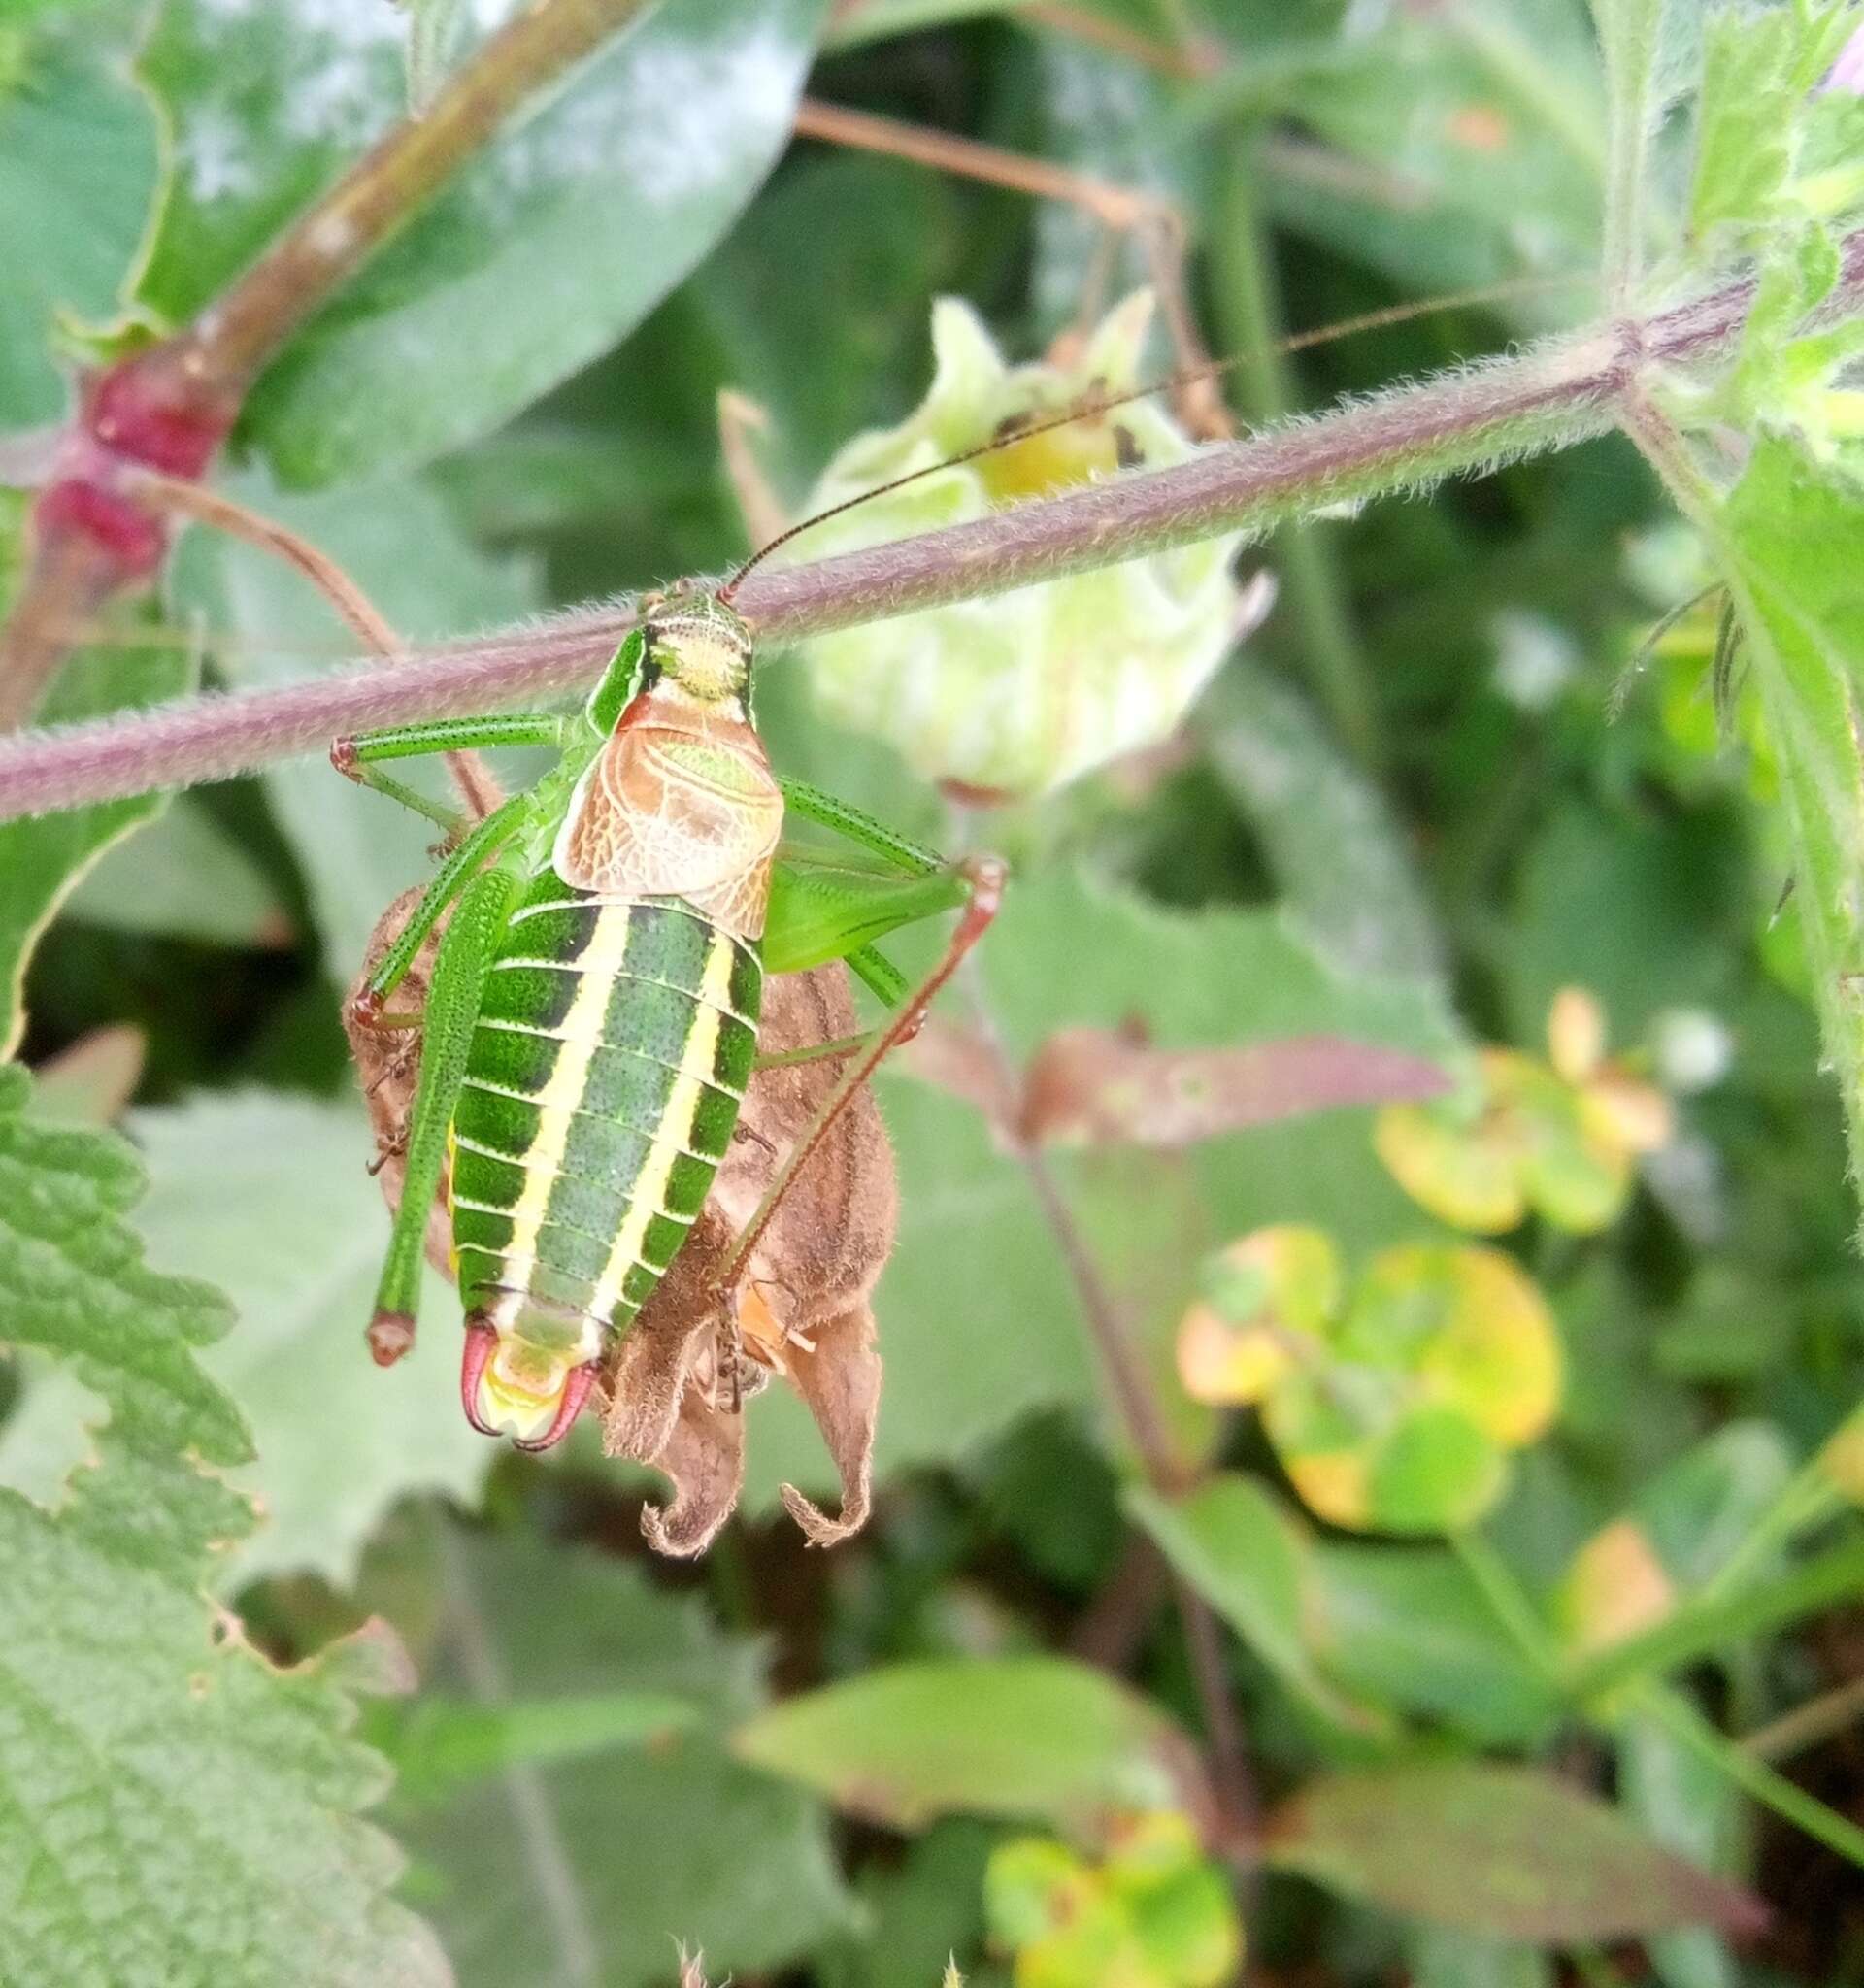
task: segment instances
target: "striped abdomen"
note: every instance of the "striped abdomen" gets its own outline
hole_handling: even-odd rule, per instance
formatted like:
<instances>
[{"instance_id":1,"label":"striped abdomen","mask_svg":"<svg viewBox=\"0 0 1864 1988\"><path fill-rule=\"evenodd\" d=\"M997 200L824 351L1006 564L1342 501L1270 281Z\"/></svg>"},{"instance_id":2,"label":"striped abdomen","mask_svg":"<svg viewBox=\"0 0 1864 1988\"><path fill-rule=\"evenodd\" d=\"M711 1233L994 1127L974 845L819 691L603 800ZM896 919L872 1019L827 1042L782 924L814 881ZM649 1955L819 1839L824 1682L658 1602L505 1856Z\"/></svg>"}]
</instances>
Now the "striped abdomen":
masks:
<instances>
[{"instance_id":1,"label":"striped abdomen","mask_svg":"<svg viewBox=\"0 0 1864 1988\"><path fill-rule=\"evenodd\" d=\"M757 952L676 898L602 899L570 888L546 867L521 894L488 974L453 1122L452 1230L464 1307L506 1334L586 1360L599 1354L607 1327L626 1328L684 1242L731 1137L753 1060L763 974Z\"/></svg>"}]
</instances>

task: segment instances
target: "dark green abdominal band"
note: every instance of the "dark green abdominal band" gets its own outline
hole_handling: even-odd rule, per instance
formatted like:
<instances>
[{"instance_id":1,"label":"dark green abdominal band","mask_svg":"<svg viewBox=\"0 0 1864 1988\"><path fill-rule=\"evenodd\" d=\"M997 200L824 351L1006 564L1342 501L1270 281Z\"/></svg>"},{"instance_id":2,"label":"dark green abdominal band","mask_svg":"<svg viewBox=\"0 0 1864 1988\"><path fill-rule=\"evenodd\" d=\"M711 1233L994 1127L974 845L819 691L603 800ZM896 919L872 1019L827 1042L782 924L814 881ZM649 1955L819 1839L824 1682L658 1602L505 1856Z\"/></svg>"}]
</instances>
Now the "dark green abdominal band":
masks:
<instances>
[{"instance_id":1,"label":"dark green abdominal band","mask_svg":"<svg viewBox=\"0 0 1864 1988\"><path fill-rule=\"evenodd\" d=\"M547 870L528 885L495 949L452 1125L451 1227L465 1309L522 1334L528 1321L557 1337L572 1323L625 1327L658 1282L699 1214L731 1137L755 1053L763 973L755 947L723 933L680 899L599 900L572 891Z\"/></svg>"}]
</instances>

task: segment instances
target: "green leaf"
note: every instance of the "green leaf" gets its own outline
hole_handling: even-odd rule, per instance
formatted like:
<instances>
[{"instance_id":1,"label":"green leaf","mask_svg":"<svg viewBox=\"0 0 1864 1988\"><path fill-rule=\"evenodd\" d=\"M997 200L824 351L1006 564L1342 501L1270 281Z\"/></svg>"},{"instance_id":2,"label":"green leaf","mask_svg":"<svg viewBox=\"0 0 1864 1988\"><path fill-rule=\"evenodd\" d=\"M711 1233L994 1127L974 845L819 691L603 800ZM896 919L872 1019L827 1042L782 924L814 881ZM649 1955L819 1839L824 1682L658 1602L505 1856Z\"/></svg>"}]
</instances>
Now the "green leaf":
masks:
<instances>
[{"instance_id":1,"label":"green leaf","mask_svg":"<svg viewBox=\"0 0 1864 1988\"><path fill-rule=\"evenodd\" d=\"M416 642L517 617L536 604L535 576L526 561L489 558L465 540L436 491L423 480L377 482L331 495L281 495L254 476L231 482L229 495L308 540L343 567L399 636ZM306 876L314 917L325 944L327 971L341 984L352 978L377 919L399 891L429 877L438 831L432 822L342 779L320 756L284 761L264 775L266 791ZM195 534L183 548L175 583L178 601L226 636L228 676L244 686L270 688L304 679L357 649L359 641L303 578L274 555L229 536ZM437 796L452 796L444 775L432 764L413 779Z\"/></svg>"},{"instance_id":2,"label":"green leaf","mask_svg":"<svg viewBox=\"0 0 1864 1988\"><path fill-rule=\"evenodd\" d=\"M378 1731L375 1737L397 1768L397 1799L404 1804L431 1804L452 1796L460 1786L512 1769L577 1760L609 1750L656 1745L699 1723L701 1709L689 1700L662 1692L619 1692L483 1704L432 1694L423 1697L390 1734Z\"/></svg>"},{"instance_id":3,"label":"green leaf","mask_svg":"<svg viewBox=\"0 0 1864 1988\"><path fill-rule=\"evenodd\" d=\"M150 106L122 74L121 58L98 24L0 22L0 265L8 274L0 288L0 430L55 421L66 413L68 386L50 348L54 328L66 316L100 321L116 315L121 284L138 248L159 182L155 121Z\"/></svg>"},{"instance_id":4,"label":"green leaf","mask_svg":"<svg viewBox=\"0 0 1864 1988\"><path fill-rule=\"evenodd\" d=\"M1379 788L1352 764L1298 692L1270 672L1241 656L1228 665L1200 702L1194 722L1220 781L1260 835L1283 902L1325 957L1348 969L1392 978L1439 982L1446 972L1442 942L1400 826Z\"/></svg>"},{"instance_id":5,"label":"green leaf","mask_svg":"<svg viewBox=\"0 0 1864 1988\"><path fill-rule=\"evenodd\" d=\"M1363 1737L1380 1730L1379 1717L1340 1689L1314 1656L1309 1626L1315 1570L1313 1541L1296 1516L1254 1481L1232 1474L1217 1474L1195 1493L1174 1501L1138 1487L1127 1492L1126 1505L1182 1576L1210 1601L1286 1688L1325 1721Z\"/></svg>"},{"instance_id":6,"label":"green leaf","mask_svg":"<svg viewBox=\"0 0 1864 1988\"><path fill-rule=\"evenodd\" d=\"M1478 0L1451 10L1391 10L1379 32L1347 43L1336 59L1297 82L1282 106L1323 142L1278 146L1263 193L1272 218L1390 274L1407 294L1428 296L1531 274L1569 272L1596 267L1607 158L1605 103L1598 55L1581 7L1569 0ZM1577 284L1503 308L1511 319L1544 329L1573 321L1588 308L1583 286Z\"/></svg>"},{"instance_id":7,"label":"green leaf","mask_svg":"<svg viewBox=\"0 0 1864 1988\"><path fill-rule=\"evenodd\" d=\"M253 1497L267 1521L220 1563L216 1583L226 1592L263 1574L314 1570L341 1588L353 1582L361 1551L386 1512L406 1495L436 1490L472 1504L498 1450L469 1426L458 1408L459 1305L453 1289L431 1268L424 1276L421 1329L414 1352L388 1371L376 1367L362 1339L389 1226L379 1185L365 1171L376 1147L366 1117L356 1105L256 1092L201 1096L183 1107L136 1113L130 1126L153 1176L139 1225L157 1260L213 1278L234 1304L239 1326L202 1355L205 1366L241 1407L258 1453L231 1481ZM0 1477L36 1488L55 1448L55 1428L78 1420L67 1389L36 1389L0 1442Z\"/></svg>"},{"instance_id":8,"label":"green leaf","mask_svg":"<svg viewBox=\"0 0 1864 1988\"><path fill-rule=\"evenodd\" d=\"M1347 1691L1445 1724L1479 1745L1531 1747L1546 1737L1560 1709L1460 1562L1444 1549L1360 1545L1327 1541L1315 1549L1308 1631L1320 1659Z\"/></svg>"},{"instance_id":9,"label":"green leaf","mask_svg":"<svg viewBox=\"0 0 1864 1988\"><path fill-rule=\"evenodd\" d=\"M229 946L279 945L291 931L273 885L257 862L198 801L184 796L123 847L113 847L78 886L66 906L69 915L133 933L173 934Z\"/></svg>"},{"instance_id":10,"label":"green leaf","mask_svg":"<svg viewBox=\"0 0 1864 1988\"><path fill-rule=\"evenodd\" d=\"M1071 1280L1026 1178L972 1108L913 1079L888 1077L881 1087L902 1176L899 1241L875 1301L887 1381L876 1453L877 1480L916 1463L965 1457L1031 1408L1060 1403L1093 1406L1098 1396ZM1064 870L1018 878L982 952L992 1006L1019 1058L1071 1023L1117 1029L1138 1018L1159 1047L1251 1044L1319 1030L1441 1060L1456 1038L1441 1005L1425 987L1372 978L1329 964L1281 912L1175 912ZM1108 1263L1144 1269L1150 1283L1125 1292L1140 1320L1142 1350L1171 1404L1183 1401L1173 1372L1173 1333L1206 1249L1266 1219L1318 1220L1355 1246L1415 1233L1415 1214L1370 1150L1367 1112L1347 1110L1207 1142L1183 1162L1162 1155L1148 1171L1122 1169L1113 1192L1061 1154L1051 1164ZM782 1481L833 1488L820 1448L801 1408L774 1388L749 1409L748 1505L771 1504ZM1185 1237L1182 1203L1187 1195L1205 1233ZM1186 1419L1182 1438L1195 1446L1206 1431L1202 1416ZM954 1266L964 1266L964 1304L952 1305Z\"/></svg>"},{"instance_id":11,"label":"green leaf","mask_svg":"<svg viewBox=\"0 0 1864 1988\"><path fill-rule=\"evenodd\" d=\"M614 344L700 261L753 193L785 141L825 0L774 0L749 21L736 0L668 0L584 64L555 97L513 122L291 342L247 402L241 431L287 484L322 484L418 463L489 432ZM143 66L176 129L177 180L140 288L145 302L177 320L200 308L271 234L403 110L402 22L393 9L297 0L244 12L201 0L169 0Z\"/></svg>"},{"instance_id":12,"label":"green leaf","mask_svg":"<svg viewBox=\"0 0 1864 1988\"><path fill-rule=\"evenodd\" d=\"M1763 437L1715 523L1716 551L1727 571L1746 634L1769 733L1779 753L1794 851L1795 893L1829 1062L1845 1108L1853 1177L1864 1176L1864 1007L1854 994L1864 968L1864 936L1855 885L1864 840L1864 798L1853 723L1859 685L1864 682L1864 597L1853 581L1853 553L1864 526L1864 497L1839 470L1814 461L1787 438Z\"/></svg>"},{"instance_id":13,"label":"green leaf","mask_svg":"<svg viewBox=\"0 0 1864 1988\"><path fill-rule=\"evenodd\" d=\"M1731 967L1756 917L1747 869L1728 855L1736 825L1713 812L1679 818L1625 813L1611 815L1570 800L1556 806L1522 852L1506 953L1497 962L1505 980L1511 1040L1537 1047L1544 1040L1549 1008L1560 987L1581 984L1603 1002L1614 1043L1636 1043L1664 1007L1714 1005L1726 997Z\"/></svg>"},{"instance_id":14,"label":"green leaf","mask_svg":"<svg viewBox=\"0 0 1864 1988\"><path fill-rule=\"evenodd\" d=\"M14 1053L24 1031L23 984L32 950L67 897L102 854L162 810L166 797L152 794L0 825L0 1057ZM66 660L41 710L42 723L76 721L161 701L191 688L196 675L191 657L181 648L154 644L148 647L99 647L78 650ZM24 500L0 490L0 614L8 609L17 580Z\"/></svg>"},{"instance_id":15,"label":"green leaf","mask_svg":"<svg viewBox=\"0 0 1864 1988\"><path fill-rule=\"evenodd\" d=\"M201 1371L194 1350L226 1329L225 1304L211 1289L150 1273L121 1217L141 1192L141 1170L125 1146L106 1134L47 1130L17 1115L27 1086L20 1073L0 1069L0 1276L9 1341L55 1354L110 1402L111 1419L54 1512L0 1490L0 1554L9 1603L0 1619L0 1869L10 1872L0 1984L23 1988L53 1982L156 1980L182 1988L222 1988L228 1981L357 1987L385 1980L441 1987L449 1972L428 1930L385 1895L401 1866L392 1844L350 1813L379 1798L387 1778L382 1758L347 1736L359 1656L276 1673L201 1599L213 1555L250 1528L250 1508L202 1467L237 1465L249 1449L235 1407Z\"/></svg>"},{"instance_id":16,"label":"green leaf","mask_svg":"<svg viewBox=\"0 0 1864 1988\"><path fill-rule=\"evenodd\" d=\"M1267 1822L1267 1861L1392 1910L1474 1932L1529 1940L1573 1941L1640 1935L1686 1924L1713 1924L1734 1932L1753 1929L1762 1909L1748 1894L1663 1851L1597 1800L1541 1773L1471 1762L1446 1762L1319 1777L1279 1806Z\"/></svg>"},{"instance_id":17,"label":"green leaf","mask_svg":"<svg viewBox=\"0 0 1864 1988\"><path fill-rule=\"evenodd\" d=\"M1707 1868L1738 1876L1743 1860L1745 1801L1741 1790L1699 1751L1686 1746L1661 1721L1634 1712L1618 1726L1619 1794L1626 1812L1658 1842ZM1724 1941L1706 1928L1690 1928L1658 1936L1651 1942L1651 1960L1665 1988L1737 1988L1742 1971Z\"/></svg>"},{"instance_id":18,"label":"green leaf","mask_svg":"<svg viewBox=\"0 0 1864 1988\"><path fill-rule=\"evenodd\" d=\"M1764 9L1724 8L1710 16L1704 27L1702 79L1697 104L1696 165L1689 204L1689 232L1696 243L1719 227L1753 225L1781 215L1808 125L1816 115L1810 94L1838 53L1855 18L1846 0L1815 4ZM1844 114L1843 102L1827 109Z\"/></svg>"},{"instance_id":19,"label":"green leaf","mask_svg":"<svg viewBox=\"0 0 1864 1988\"><path fill-rule=\"evenodd\" d=\"M990 1660L930 1661L891 1666L784 1702L739 1728L732 1743L743 1758L817 1789L850 1812L913 1831L951 1811L1038 1819L1070 1833L1093 1834L1121 1811L1194 1806L1200 1771L1184 1735L1150 1705L1113 1678L1070 1660L1040 1656Z\"/></svg>"},{"instance_id":20,"label":"green leaf","mask_svg":"<svg viewBox=\"0 0 1864 1988\"><path fill-rule=\"evenodd\" d=\"M677 1944L705 1949L711 1978L779 1971L847 1921L846 1902L820 1809L805 1796L731 1760L718 1737L761 1705L763 1657L756 1643L720 1635L695 1598L675 1596L616 1559L555 1547L533 1532L466 1541L448 1533L441 1562L446 1623L427 1669L449 1704L478 1699L496 1716L516 1697L534 1706L564 1699L676 1697L699 1712L660 1742L531 1762L456 1788L447 1805L396 1807L397 1831L417 1862L409 1887L440 1928L464 1988L585 1978L609 1988L649 1988L672 1977ZM428 1605L398 1588L387 1598Z\"/></svg>"},{"instance_id":21,"label":"green leaf","mask_svg":"<svg viewBox=\"0 0 1864 1988\"><path fill-rule=\"evenodd\" d=\"M1405 1929L1405 1953L1411 1971L1411 1988L1554 1988L1555 1974L1552 1957L1530 1945L1417 1923Z\"/></svg>"},{"instance_id":22,"label":"green leaf","mask_svg":"<svg viewBox=\"0 0 1864 1988\"><path fill-rule=\"evenodd\" d=\"M798 507L821 466L852 434L893 419L923 389L925 299L955 285L950 244L958 230L956 196L949 181L903 161L845 150L796 159L697 274L686 292L707 334L715 377L754 401L770 418L754 448L782 498ZM704 467L709 475L716 446L708 437ZM801 349L813 355L807 367L796 364Z\"/></svg>"}]
</instances>

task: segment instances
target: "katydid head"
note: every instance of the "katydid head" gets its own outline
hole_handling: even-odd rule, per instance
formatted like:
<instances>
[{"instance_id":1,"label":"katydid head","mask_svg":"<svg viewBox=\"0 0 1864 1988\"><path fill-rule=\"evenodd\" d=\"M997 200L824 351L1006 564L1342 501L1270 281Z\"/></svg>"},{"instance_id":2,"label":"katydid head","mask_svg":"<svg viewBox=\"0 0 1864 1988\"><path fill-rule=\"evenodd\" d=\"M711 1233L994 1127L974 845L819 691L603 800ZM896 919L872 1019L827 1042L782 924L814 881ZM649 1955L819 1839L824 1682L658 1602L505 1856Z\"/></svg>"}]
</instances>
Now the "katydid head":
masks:
<instances>
[{"instance_id":1,"label":"katydid head","mask_svg":"<svg viewBox=\"0 0 1864 1988\"><path fill-rule=\"evenodd\" d=\"M743 712L749 703L753 650L751 635L743 619L716 595L693 590L659 601L620 646L585 708L591 725L606 736L635 696L666 685L700 707Z\"/></svg>"},{"instance_id":2,"label":"katydid head","mask_svg":"<svg viewBox=\"0 0 1864 1988\"><path fill-rule=\"evenodd\" d=\"M503 1336L482 1316L468 1320L461 1373L461 1400L467 1419L482 1435L509 1435L519 1449L537 1451L551 1447L566 1435L582 1408L596 1375L597 1364Z\"/></svg>"}]
</instances>

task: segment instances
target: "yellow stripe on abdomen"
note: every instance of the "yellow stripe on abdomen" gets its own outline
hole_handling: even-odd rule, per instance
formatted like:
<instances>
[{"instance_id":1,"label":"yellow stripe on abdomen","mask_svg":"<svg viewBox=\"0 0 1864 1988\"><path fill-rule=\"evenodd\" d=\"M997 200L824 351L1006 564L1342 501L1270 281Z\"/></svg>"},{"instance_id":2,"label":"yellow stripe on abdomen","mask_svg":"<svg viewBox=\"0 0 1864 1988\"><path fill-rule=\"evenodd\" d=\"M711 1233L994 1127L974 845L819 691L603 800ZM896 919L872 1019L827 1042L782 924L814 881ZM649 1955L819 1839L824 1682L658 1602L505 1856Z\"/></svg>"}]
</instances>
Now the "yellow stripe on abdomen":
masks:
<instances>
[{"instance_id":1,"label":"yellow stripe on abdomen","mask_svg":"<svg viewBox=\"0 0 1864 1988\"><path fill-rule=\"evenodd\" d=\"M638 1176L626 1216L616 1235L591 1307L600 1316L612 1316L621 1303L624 1280L640 1257L649 1224L662 1213L668 1180L677 1162L686 1153L692 1125L704 1090L714 1079L721 1011L727 1009L736 947L728 936L714 932L691 1028L682 1052L679 1073Z\"/></svg>"}]
</instances>

